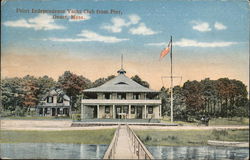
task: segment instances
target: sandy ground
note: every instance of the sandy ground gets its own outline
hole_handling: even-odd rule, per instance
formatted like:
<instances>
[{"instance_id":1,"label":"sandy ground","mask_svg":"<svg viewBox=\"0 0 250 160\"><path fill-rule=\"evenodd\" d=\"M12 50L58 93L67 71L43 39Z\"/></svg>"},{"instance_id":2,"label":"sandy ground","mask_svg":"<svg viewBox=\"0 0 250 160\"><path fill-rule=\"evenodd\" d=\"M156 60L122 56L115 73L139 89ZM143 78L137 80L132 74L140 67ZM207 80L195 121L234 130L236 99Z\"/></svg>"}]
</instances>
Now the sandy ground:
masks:
<instances>
[{"instance_id":1,"label":"sandy ground","mask_svg":"<svg viewBox=\"0 0 250 160\"><path fill-rule=\"evenodd\" d=\"M1 123L0 129L3 130L32 130L47 131L51 131L72 130L87 130L106 129L115 128L118 126L102 126L82 127L70 127L72 121L68 120L0 120L0 125ZM203 129L207 130L216 129L249 129L249 126L130 126L134 129L144 130L149 129L171 130L180 130L187 129L185 130L196 129Z\"/></svg>"}]
</instances>

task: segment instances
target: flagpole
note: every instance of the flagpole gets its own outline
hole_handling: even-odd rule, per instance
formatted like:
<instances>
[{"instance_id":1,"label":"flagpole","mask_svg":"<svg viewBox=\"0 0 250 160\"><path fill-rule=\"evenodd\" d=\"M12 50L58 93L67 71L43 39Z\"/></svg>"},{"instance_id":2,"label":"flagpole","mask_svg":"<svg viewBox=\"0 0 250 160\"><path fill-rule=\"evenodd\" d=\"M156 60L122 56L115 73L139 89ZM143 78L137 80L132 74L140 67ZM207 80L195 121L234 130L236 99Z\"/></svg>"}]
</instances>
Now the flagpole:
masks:
<instances>
[{"instance_id":1,"label":"flagpole","mask_svg":"<svg viewBox=\"0 0 250 160\"><path fill-rule=\"evenodd\" d=\"M171 64L171 89L170 87L171 91L170 89L171 95L171 122L173 122L173 75L172 71L173 73L172 68L172 35L170 40L171 46L170 54Z\"/></svg>"}]
</instances>

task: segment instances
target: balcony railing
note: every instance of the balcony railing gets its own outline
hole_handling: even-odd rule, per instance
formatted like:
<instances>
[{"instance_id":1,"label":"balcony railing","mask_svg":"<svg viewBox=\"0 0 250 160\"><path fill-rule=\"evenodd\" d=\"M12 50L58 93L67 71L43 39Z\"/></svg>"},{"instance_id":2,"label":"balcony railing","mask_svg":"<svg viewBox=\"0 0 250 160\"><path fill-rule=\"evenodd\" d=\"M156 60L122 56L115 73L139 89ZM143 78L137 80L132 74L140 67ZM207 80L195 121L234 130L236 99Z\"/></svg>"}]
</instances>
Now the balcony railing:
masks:
<instances>
[{"instance_id":1,"label":"balcony railing","mask_svg":"<svg viewBox=\"0 0 250 160\"><path fill-rule=\"evenodd\" d=\"M154 100L156 99L83 99L82 102L82 104L89 105L113 105L117 104L124 105L122 104L126 105L130 105L128 104L133 105L159 105L161 104L161 100L160 99Z\"/></svg>"}]
</instances>

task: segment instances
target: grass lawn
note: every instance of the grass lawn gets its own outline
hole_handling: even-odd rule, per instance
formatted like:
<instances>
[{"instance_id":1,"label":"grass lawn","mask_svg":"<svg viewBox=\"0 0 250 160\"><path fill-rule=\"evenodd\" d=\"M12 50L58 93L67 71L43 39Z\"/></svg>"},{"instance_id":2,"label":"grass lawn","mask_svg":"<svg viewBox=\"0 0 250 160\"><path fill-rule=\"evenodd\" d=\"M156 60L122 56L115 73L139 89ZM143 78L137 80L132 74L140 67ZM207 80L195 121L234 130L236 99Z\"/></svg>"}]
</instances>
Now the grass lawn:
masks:
<instances>
[{"instance_id":1,"label":"grass lawn","mask_svg":"<svg viewBox=\"0 0 250 160\"><path fill-rule=\"evenodd\" d=\"M236 117L232 117L234 118L220 118L212 119L209 121L209 125L249 125L249 118L243 117L245 118Z\"/></svg>"},{"instance_id":2,"label":"grass lawn","mask_svg":"<svg viewBox=\"0 0 250 160\"><path fill-rule=\"evenodd\" d=\"M249 130L143 130L135 130L136 133L143 143L147 145L155 145L176 146L186 146L193 145L191 146L198 145L207 145L207 141L210 140L218 140L233 141L248 142L249 140Z\"/></svg>"},{"instance_id":3,"label":"grass lawn","mask_svg":"<svg viewBox=\"0 0 250 160\"><path fill-rule=\"evenodd\" d=\"M226 125L249 125L249 118L243 117L244 118L238 117L235 117L231 118L212 118L209 122L209 126ZM181 125L192 125L190 126L194 125L196 126L198 122L199 121L195 122L190 122L178 121L174 121L174 123ZM164 117L161 121L161 123L171 123L170 118L168 117Z\"/></svg>"},{"instance_id":4,"label":"grass lawn","mask_svg":"<svg viewBox=\"0 0 250 160\"><path fill-rule=\"evenodd\" d=\"M59 119L57 120L61 119L59 120L63 119L67 120L71 120L70 117L56 117L52 116L54 117L50 116L46 117L47 116L22 116L24 117L18 116L8 116L10 117L5 117L1 119L6 119L21 120L54 120Z\"/></svg>"},{"instance_id":5,"label":"grass lawn","mask_svg":"<svg viewBox=\"0 0 250 160\"><path fill-rule=\"evenodd\" d=\"M112 140L115 129L105 129L101 130L85 130L65 131L20 131L4 130L0 131L0 143L72 143L93 144L109 144Z\"/></svg>"}]
</instances>

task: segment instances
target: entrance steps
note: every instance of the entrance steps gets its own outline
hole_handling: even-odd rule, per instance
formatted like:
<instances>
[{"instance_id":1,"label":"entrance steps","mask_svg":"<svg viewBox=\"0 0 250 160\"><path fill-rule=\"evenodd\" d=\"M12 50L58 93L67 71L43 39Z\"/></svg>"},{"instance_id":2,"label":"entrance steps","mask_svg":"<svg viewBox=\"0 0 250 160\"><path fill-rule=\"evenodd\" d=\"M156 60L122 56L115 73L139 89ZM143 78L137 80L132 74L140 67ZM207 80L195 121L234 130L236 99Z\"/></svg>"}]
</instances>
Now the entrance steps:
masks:
<instances>
[{"instance_id":1,"label":"entrance steps","mask_svg":"<svg viewBox=\"0 0 250 160\"><path fill-rule=\"evenodd\" d=\"M121 125L126 125L124 124L133 125L150 126L176 126L179 124L167 123L160 123L159 120L153 120L149 121L148 119L85 119L82 121L78 121L72 122L71 127L80 127L97 126L115 126L120 124Z\"/></svg>"}]
</instances>

